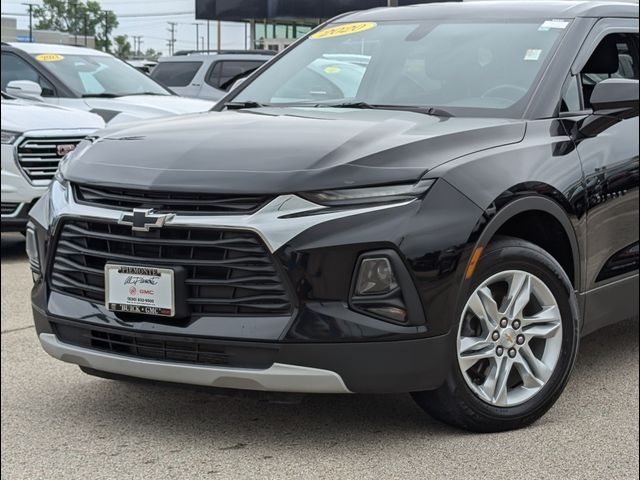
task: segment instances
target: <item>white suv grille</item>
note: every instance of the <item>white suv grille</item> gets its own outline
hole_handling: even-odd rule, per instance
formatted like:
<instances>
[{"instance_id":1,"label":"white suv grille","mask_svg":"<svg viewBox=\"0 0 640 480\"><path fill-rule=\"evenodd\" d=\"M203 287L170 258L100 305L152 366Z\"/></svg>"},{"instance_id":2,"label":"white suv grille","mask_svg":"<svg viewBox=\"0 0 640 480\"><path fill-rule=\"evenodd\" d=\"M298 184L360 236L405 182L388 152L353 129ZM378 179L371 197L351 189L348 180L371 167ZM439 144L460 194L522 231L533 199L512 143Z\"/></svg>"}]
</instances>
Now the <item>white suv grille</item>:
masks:
<instances>
[{"instance_id":1,"label":"white suv grille","mask_svg":"<svg viewBox=\"0 0 640 480\"><path fill-rule=\"evenodd\" d=\"M68 138L26 138L18 147L18 157L19 163L26 175L32 183L47 183L52 180L62 157L76 146L83 138L81 137L74 137Z\"/></svg>"}]
</instances>

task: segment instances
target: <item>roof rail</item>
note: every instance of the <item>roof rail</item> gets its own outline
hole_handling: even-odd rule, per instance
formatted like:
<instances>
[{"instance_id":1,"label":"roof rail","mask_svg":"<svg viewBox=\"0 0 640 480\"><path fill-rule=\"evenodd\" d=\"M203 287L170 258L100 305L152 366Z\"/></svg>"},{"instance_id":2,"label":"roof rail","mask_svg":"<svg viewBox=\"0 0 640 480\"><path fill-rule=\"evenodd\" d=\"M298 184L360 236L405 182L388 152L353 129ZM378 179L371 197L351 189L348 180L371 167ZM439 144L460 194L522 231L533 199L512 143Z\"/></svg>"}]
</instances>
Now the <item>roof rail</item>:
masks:
<instances>
[{"instance_id":1,"label":"roof rail","mask_svg":"<svg viewBox=\"0 0 640 480\"><path fill-rule=\"evenodd\" d=\"M255 54L272 55L276 55L277 52L270 50L221 50L214 49L210 50L181 50L174 53L174 56L184 56L196 54L231 54L235 55L248 54L257 55Z\"/></svg>"}]
</instances>

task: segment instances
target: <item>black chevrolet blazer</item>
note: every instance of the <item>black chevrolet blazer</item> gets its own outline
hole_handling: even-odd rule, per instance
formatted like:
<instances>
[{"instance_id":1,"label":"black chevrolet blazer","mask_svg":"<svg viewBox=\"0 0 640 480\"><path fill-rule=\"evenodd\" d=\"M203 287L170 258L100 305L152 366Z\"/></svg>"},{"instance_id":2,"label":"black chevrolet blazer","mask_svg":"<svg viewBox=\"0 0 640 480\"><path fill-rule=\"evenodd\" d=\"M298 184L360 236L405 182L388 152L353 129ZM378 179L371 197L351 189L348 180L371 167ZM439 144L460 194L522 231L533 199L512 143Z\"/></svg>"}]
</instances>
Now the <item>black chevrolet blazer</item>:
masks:
<instances>
[{"instance_id":1,"label":"black chevrolet blazer","mask_svg":"<svg viewBox=\"0 0 640 480\"><path fill-rule=\"evenodd\" d=\"M274 392L359 393L410 392L425 410L444 421L475 431L496 431L526 426L544 414L560 396L575 362L580 336L621 320L638 316L639 229L638 224L638 12L636 4L549 2L473 2L371 10L345 15L326 23L260 69L209 112L111 128L86 141L64 159L48 194L32 210L26 241L34 280L33 309L39 341L49 354L95 375Z\"/></svg>"}]
</instances>

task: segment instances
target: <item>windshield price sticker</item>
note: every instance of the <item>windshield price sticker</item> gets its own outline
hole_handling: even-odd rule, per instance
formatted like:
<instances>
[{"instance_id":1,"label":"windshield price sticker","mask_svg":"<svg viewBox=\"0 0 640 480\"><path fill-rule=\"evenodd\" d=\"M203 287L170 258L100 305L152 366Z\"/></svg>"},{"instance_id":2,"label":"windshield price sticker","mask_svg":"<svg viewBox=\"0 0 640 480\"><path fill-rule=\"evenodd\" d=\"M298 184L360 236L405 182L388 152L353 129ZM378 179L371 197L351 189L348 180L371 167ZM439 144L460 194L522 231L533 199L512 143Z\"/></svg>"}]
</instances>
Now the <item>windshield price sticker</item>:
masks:
<instances>
[{"instance_id":1,"label":"windshield price sticker","mask_svg":"<svg viewBox=\"0 0 640 480\"><path fill-rule=\"evenodd\" d=\"M538 29L540 31L547 31L553 29L564 29L568 26L569 22L565 20L559 20L553 19L555 20L548 20L543 23Z\"/></svg>"},{"instance_id":2,"label":"windshield price sticker","mask_svg":"<svg viewBox=\"0 0 640 480\"><path fill-rule=\"evenodd\" d=\"M54 62L61 61L65 58L64 57L63 55L55 54L40 54L35 57L36 61L45 62Z\"/></svg>"},{"instance_id":3,"label":"windshield price sticker","mask_svg":"<svg viewBox=\"0 0 640 480\"><path fill-rule=\"evenodd\" d=\"M374 22L360 22L358 23L351 23L329 28L313 34L311 36L312 39L323 39L359 33L376 27L378 25Z\"/></svg>"},{"instance_id":4,"label":"windshield price sticker","mask_svg":"<svg viewBox=\"0 0 640 480\"><path fill-rule=\"evenodd\" d=\"M528 49L525 54L524 59L526 61L538 61L541 55L542 51L541 49Z\"/></svg>"},{"instance_id":5,"label":"windshield price sticker","mask_svg":"<svg viewBox=\"0 0 640 480\"><path fill-rule=\"evenodd\" d=\"M174 272L170 269L140 266L131 266L107 264L105 268L106 306L111 311L173 317L175 313L174 296Z\"/></svg>"}]
</instances>

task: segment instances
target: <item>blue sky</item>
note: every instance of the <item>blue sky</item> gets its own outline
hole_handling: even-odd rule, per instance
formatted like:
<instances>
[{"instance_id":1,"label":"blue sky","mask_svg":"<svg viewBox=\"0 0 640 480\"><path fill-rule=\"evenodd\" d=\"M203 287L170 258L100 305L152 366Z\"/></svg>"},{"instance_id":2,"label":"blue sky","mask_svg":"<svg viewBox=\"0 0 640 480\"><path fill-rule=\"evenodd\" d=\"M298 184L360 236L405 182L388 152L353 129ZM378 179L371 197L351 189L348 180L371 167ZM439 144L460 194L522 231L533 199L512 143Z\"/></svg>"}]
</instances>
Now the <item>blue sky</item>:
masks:
<instances>
[{"instance_id":1,"label":"blue sky","mask_svg":"<svg viewBox=\"0 0 640 480\"><path fill-rule=\"evenodd\" d=\"M115 34L142 35L142 49L151 48L167 53L166 43L169 37L168 26L169 21L177 22L175 50L195 48L196 35L195 18L195 0L101 0L102 9L113 10L118 16L120 26L115 30ZM244 39L245 29L242 23L222 23L222 48L244 48L245 43ZM43 3L38 0L1 0L1 6L2 16L8 16L12 13L26 14L28 8L21 4L30 1L36 4ZM210 36L211 48L216 48L216 41L215 22L211 22L210 29ZM28 16L16 16L19 27L28 27ZM200 36L204 38L206 48L206 22L200 21Z\"/></svg>"}]
</instances>

